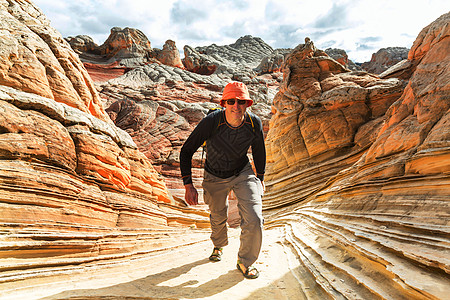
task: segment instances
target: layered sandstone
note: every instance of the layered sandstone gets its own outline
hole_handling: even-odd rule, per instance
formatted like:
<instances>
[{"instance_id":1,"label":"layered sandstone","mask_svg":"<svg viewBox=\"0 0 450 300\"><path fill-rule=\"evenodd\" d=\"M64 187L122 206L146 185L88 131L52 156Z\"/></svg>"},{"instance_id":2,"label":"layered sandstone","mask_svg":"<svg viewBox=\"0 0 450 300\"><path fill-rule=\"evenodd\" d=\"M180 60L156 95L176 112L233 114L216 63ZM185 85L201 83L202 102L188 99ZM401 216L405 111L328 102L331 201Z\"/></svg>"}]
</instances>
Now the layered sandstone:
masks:
<instances>
[{"instance_id":1,"label":"layered sandstone","mask_svg":"<svg viewBox=\"0 0 450 300\"><path fill-rule=\"evenodd\" d=\"M352 299L445 299L449 292L449 250L450 148L449 53L450 45L449 12L421 31L408 55L408 71L402 74L411 74L404 90L399 79L381 79L365 73L354 74L330 68L330 64L314 56L314 46L306 44L301 45L293 52L285 69L282 86L274 101L276 112L272 120L267 140L268 158L267 192L264 199L265 212L271 226L284 229L286 242L294 249L301 262L301 269L313 275L304 278L320 283L326 293L335 298L342 297Z\"/></svg>"},{"instance_id":2,"label":"layered sandstone","mask_svg":"<svg viewBox=\"0 0 450 300\"><path fill-rule=\"evenodd\" d=\"M2 38L0 40L0 58L1 62L0 69L0 85L4 85L52 99L91 114L101 120L108 121L108 117L105 113L98 95L95 90L93 83L78 57L57 31L50 26L49 20L44 17L39 9L30 4L12 1L1 1L0 5Z\"/></svg>"},{"instance_id":3,"label":"layered sandstone","mask_svg":"<svg viewBox=\"0 0 450 300\"><path fill-rule=\"evenodd\" d=\"M99 95L78 56L54 29L50 27L50 21L29 1L0 1L0 25L4 38L0 39L1 72L0 83L0 209L0 287L2 296L17 293L24 287L33 288L54 281L58 275L84 272L85 267L104 268L145 255L150 255L188 243L207 239L206 233L195 228L208 227L207 212L201 208L190 208L170 195L163 178L155 169L149 159L140 151L128 133L114 125L102 106Z\"/></svg>"},{"instance_id":4,"label":"layered sandstone","mask_svg":"<svg viewBox=\"0 0 450 300\"><path fill-rule=\"evenodd\" d=\"M310 40L298 46L287 58L284 69L284 77L278 93L274 99L273 106L276 111L270 122L270 129L265 143L268 152L267 181L274 183L269 188L266 197L266 206L271 207L271 189L277 190L273 206L292 203L291 195L306 197L310 192L314 191L339 171L352 165L372 143L384 119L384 115L389 106L399 98L404 88L404 82L397 79L382 80L366 72L351 72L332 58L323 55ZM286 176L295 181L306 181L298 190L285 183ZM283 199L279 198L280 193L286 195ZM320 164L320 173L316 170Z\"/></svg>"},{"instance_id":5,"label":"layered sandstone","mask_svg":"<svg viewBox=\"0 0 450 300\"><path fill-rule=\"evenodd\" d=\"M410 51L408 60L378 76L363 72L354 72L308 40L289 53L272 49L259 39L247 36L230 45L191 48L192 66L185 69L173 66L174 44L168 43L166 63L153 58L140 65L142 54L138 59L126 51L141 44L144 57L151 47L136 30L132 35L137 38L118 51L111 49L113 64L106 64L107 51L102 62L105 68L97 73L97 93L77 57L38 9L28 1L0 1L1 25L9 38L1 39L2 64L13 66L0 83L0 254L0 295L13 299L30 298L49 295L54 299L180 298L213 297L217 298L356 299L443 299L449 294L448 201L450 194L449 95L449 13L443 16L422 31ZM224 86L230 79L246 82L255 102L251 109L262 118L267 136L268 161L264 210L267 228L264 246L257 264L262 276L256 281L247 282L235 268L239 232L232 231L222 264L211 266L206 259L210 251L209 233L201 228L208 226L208 214L204 207L185 207L178 168L178 151L188 134L212 106L217 106ZM121 54L127 63L137 63L110 78L102 77L112 69L118 70ZM199 185L202 161L200 150L194 158L195 183ZM90 59L97 66L98 54L79 51L85 63ZM89 107L101 94L106 110L98 103L98 111ZM67 56L72 60L73 69L62 63ZM80 47L89 48L89 40L77 41ZM42 63L28 66L24 61ZM43 68L52 72L36 72Z\"/></svg>"}]
</instances>

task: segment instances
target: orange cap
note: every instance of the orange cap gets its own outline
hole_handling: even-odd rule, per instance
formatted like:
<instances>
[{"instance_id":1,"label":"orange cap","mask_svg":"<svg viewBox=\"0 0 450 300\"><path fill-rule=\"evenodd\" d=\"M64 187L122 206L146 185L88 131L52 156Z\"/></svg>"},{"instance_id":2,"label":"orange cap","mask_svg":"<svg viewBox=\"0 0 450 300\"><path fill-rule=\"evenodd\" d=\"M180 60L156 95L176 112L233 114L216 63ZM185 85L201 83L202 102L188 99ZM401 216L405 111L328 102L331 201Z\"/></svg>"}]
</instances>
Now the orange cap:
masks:
<instances>
[{"instance_id":1,"label":"orange cap","mask_svg":"<svg viewBox=\"0 0 450 300\"><path fill-rule=\"evenodd\" d=\"M232 99L248 100L247 101L247 107L251 106L253 104L253 100L250 98L248 90L245 84L241 82L229 82L225 87L223 91L222 99L220 102L221 106L225 107L225 100Z\"/></svg>"}]
</instances>

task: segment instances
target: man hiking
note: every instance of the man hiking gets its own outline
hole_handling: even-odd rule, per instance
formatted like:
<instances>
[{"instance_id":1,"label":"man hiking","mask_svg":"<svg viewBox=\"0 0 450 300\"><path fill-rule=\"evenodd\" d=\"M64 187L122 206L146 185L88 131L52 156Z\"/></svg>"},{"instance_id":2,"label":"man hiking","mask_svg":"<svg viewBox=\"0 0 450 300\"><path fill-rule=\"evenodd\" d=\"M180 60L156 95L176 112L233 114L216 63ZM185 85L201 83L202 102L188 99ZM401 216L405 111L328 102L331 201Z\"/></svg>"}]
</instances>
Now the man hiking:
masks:
<instances>
[{"instance_id":1,"label":"man hiking","mask_svg":"<svg viewBox=\"0 0 450 300\"><path fill-rule=\"evenodd\" d=\"M183 145L180 155L180 167L185 189L185 198L188 204L193 205L198 204L198 193L192 182L191 168L193 155L206 140L206 158L203 182L204 200L210 209L211 238L214 248L209 260L220 261L223 247L228 244L227 228L228 194L232 189L238 201L238 208L241 220L240 224L241 230L237 267L246 278L257 278L259 274L258 270L251 265L257 260L261 249L263 220L262 213L262 196L264 189L264 177L266 156L261 118L245 110L254 103L249 95L246 85L240 82L230 82L225 86L220 104L226 109L213 111L200 121ZM252 147L252 155L257 174L255 175L246 153Z\"/></svg>"}]
</instances>

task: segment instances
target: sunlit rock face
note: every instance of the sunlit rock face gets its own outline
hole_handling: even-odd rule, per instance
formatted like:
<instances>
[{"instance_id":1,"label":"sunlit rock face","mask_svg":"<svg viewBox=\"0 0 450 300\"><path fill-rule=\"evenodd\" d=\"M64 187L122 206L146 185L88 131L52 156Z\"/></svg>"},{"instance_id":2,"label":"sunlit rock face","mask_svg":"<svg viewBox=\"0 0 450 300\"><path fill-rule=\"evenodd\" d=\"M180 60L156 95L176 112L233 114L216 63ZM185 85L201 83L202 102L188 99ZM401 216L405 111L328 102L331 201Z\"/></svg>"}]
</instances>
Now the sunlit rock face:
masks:
<instances>
[{"instance_id":1,"label":"sunlit rock face","mask_svg":"<svg viewBox=\"0 0 450 300\"><path fill-rule=\"evenodd\" d=\"M203 210L188 209L171 196L161 175L156 171L148 158L142 153L128 133L114 125L100 103L98 94L77 55L55 30L50 27L47 19L33 3L22 1L0 1L0 27L3 35L0 41L0 223L1 230L0 261L0 284L5 294L24 286L45 285L46 278L66 272L83 272L83 264L90 263L106 267L139 254L172 247L184 242L208 238L201 232L185 238L186 226L199 227L208 226L208 218Z\"/></svg>"},{"instance_id":2,"label":"sunlit rock face","mask_svg":"<svg viewBox=\"0 0 450 300\"><path fill-rule=\"evenodd\" d=\"M447 13L422 30L410 50L404 74L411 74L404 89L401 82L392 78L387 80L360 73L356 74L329 67L330 63L314 56L314 47L310 44L301 45L294 51L285 69L282 87L274 102L276 110L267 139L268 158L267 193L263 202L269 225L284 228L286 242L294 248L310 279L320 283L325 292L334 297L370 299L376 298L395 299L446 299L450 291L449 231L450 167L450 51L450 14ZM328 66L329 73L324 74L323 65Z\"/></svg>"},{"instance_id":3,"label":"sunlit rock face","mask_svg":"<svg viewBox=\"0 0 450 300\"><path fill-rule=\"evenodd\" d=\"M89 76L78 57L67 43L63 42L63 38L50 25L49 19L44 18L40 10L30 5L23 5L13 1L0 1L1 24L2 36L0 40L0 85L4 85L52 99L93 115L101 120L108 121L108 117L105 113L97 93Z\"/></svg>"},{"instance_id":4,"label":"sunlit rock face","mask_svg":"<svg viewBox=\"0 0 450 300\"><path fill-rule=\"evenodd\" d=\"M355 163L376 138L376 134L383 122L385 113L389 106L399 98L404 88L404 82L397 79L382 80L366 72L351 72L336 61L314 47L313 42L309 41L305 44L301 44L288 56L283 70L284 78L279 91L274 100L273 106L275 113L270 122L270 127L266 142L268 156L267 174L266 178L269 183L266 198L266 206L269 207L298 202L310 193L315 191L333 175ZM293 189L291 183L302 180L303 184Z\"/></svg>"}]
</instances>

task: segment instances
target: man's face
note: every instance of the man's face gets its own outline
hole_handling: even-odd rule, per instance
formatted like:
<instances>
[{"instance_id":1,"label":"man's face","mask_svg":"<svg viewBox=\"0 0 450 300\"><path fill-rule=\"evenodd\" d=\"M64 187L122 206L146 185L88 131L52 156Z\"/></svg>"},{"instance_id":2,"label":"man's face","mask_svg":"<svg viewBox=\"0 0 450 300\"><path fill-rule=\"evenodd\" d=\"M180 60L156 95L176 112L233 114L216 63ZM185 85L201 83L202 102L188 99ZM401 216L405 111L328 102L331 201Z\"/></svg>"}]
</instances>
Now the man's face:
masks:
<instances>
[{"instance_id":1,"label":"man's face","mask_svg":"<svg viewBox=\"0 0 450 300\"><path fill-rule=\"evenodd\" d=\"M247 100L231 99L227 99L229 100L225 100L225 108L230 113L228 114L234 118L239 119L243 118L244 115L247 107Z\"/></svg>"}]
</instances>

